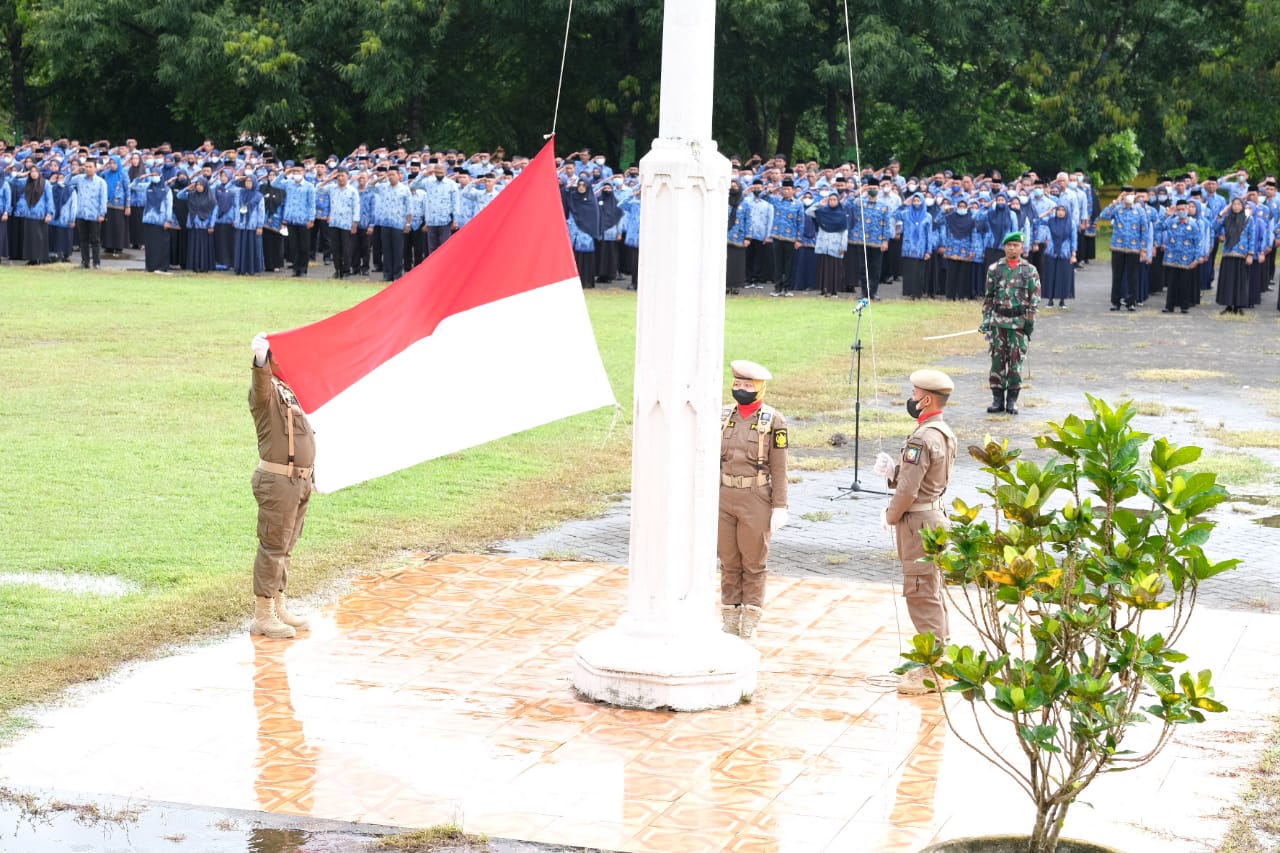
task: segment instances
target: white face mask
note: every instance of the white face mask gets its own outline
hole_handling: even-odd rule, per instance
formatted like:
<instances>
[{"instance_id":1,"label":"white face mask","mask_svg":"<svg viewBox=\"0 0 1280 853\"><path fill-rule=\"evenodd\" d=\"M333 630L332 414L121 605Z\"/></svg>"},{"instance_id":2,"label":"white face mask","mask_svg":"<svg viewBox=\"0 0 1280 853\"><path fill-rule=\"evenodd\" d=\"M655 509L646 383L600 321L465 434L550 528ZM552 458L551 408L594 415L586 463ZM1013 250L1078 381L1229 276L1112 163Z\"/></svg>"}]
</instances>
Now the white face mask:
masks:
<instances>
[{"instance_id":1,"label":"white face mask","mask_svg":"<svg viewBox=\"0 0 1280 853\"><path fill-rule=\"evenodd\" d=\"M1123 197L1124 203L1127 205L1132 205L1135 200L1135 196L1132 194L1125 194Z\"/></svg>"}]
</instances>

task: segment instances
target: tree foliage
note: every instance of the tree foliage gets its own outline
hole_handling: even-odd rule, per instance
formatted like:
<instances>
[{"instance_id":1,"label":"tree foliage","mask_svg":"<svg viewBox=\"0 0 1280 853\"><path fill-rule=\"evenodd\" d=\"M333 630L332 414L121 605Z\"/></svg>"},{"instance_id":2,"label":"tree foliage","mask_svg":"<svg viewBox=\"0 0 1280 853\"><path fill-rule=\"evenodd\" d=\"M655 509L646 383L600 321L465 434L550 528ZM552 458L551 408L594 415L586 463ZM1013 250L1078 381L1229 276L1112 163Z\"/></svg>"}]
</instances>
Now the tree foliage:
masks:
<instances>
[{"instance_id":1,"label":"tree foliage","mask_svg":"<svg viewBox=\"0 0 1280 853\"><path fill-rule=\"evenodd\" d=\"M821 161L902 159L903 169L1082 166L1136 151L1154 166L1185 160L1230 165L1248 144L1263 152L1280 146L1280 0L1140 0L1103 6L1086 0L869 0L846 7L846 0L719 0L714 128L722 149L732 154L805 154ZM0 26L9 66L0 87L0 105L24 132L160 139L267 137L287 151L345 150L363 141L533 151L552 127L567 13L563 0L13 0L0 3ZM643 151L657 131L663 0L576 0L555 127L564 147L592 146L616 158L631 140Z\"/></svg>"}]
</instances>

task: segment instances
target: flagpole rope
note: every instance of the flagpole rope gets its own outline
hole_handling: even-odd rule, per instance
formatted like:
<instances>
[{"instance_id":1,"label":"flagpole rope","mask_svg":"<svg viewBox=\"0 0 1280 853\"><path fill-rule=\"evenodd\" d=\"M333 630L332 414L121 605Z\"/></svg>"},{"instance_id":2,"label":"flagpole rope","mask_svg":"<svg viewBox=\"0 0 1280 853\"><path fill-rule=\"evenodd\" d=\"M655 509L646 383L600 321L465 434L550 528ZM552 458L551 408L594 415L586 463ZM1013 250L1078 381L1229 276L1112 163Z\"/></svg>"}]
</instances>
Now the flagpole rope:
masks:
<instances>
[{"instance_id":1,"label":"flagpole rope","mask_svg":"<svg viewBox=\"0 0 1280 853\"><path fill-rule=\"evenodd\" d=\"M853 129L853 140L855 148L856 187L863 241L863 270L868 296L876 285L870 281L869 268L865 242L866 228L863 195L860 190L862 178L861 171L860 138L858 126L856 94L852 61L851 30L848 0L844 0L844 19L846 34L846 53L851 101L851 110ZM869 313L869 330L874 406L879 407L879 389L874 326L876 313L873 308ZM877 430L877 448L882 450L883 438Z\"/></svg>"},{"instance_id":2,"label":"flagpole rope","mask_svg":"<svg viewBox=\"0 0 1280 853\"><path fill-rule=\"evenodd\" d=\"M550 133L545 135L544 139L555 136L562 90L567 53L568 42L573 6L573 0L569 0L564 39L562 49L562 55L559 74L559 79L557 84L555 105L553 115L552 127Z\"/></svg>"},{"instance_id":3,"label":"flagpole rope","mask_svg":"<svg viewBox=\"0 0 1280 853\"><path fill-rule=\"evenodd\" d=\"M865 208L860 190L862 177L855 80L853 71L849 1L844 0L844 20L846 32L846 48L855 152L858 186L858 200L863 232L865 237ZM879 388L875 341L874 324L876 313L874 309L869 312L869 331L872 371L873 397L874 411L879 411ZM903 648L903 635L896 586L892 578L888 583L893 608L900 655ZM867 292L870 293L872 286L864 242L863 258L864 274L867 284ZM882 430L877 429L877 448L883 450ZM888 535L893 542L893 549L897 549L896 537L891 527ZM897 554L896 562L902 566L901 555Z\"/></svg>"}]
</instances>

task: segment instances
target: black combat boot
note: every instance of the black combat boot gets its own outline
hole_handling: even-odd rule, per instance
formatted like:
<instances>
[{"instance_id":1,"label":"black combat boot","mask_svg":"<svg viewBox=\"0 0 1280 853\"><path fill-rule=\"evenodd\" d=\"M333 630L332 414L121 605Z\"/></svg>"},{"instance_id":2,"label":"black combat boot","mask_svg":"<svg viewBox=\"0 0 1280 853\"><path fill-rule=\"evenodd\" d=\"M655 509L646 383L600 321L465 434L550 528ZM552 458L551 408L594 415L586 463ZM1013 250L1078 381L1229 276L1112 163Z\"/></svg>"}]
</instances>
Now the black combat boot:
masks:
<instances>
[{"instance_id":1,"label":"black combat boot","mask_svg":"<svg viewBox=\"0 0 1280 853\"><path fill-rule=\"evenodd\" d=\"M986 409L987 413L999 413L1006 411L1005 396L1005 391L1001 389L992 389L993 400L993 404Z\"/></svg>"},{"instance_id":2,"label":"black combat boot","mask_svg":"<svg viewBox=\"0 0 1280 853\"><path fill-rule=\"evenodd\" d=\"M1012 416L1018 414L1017 401L1021 389L1009 389L1007 393L1007 399L1005 405L1005 411Z\"/></svg>"}]
</instances>

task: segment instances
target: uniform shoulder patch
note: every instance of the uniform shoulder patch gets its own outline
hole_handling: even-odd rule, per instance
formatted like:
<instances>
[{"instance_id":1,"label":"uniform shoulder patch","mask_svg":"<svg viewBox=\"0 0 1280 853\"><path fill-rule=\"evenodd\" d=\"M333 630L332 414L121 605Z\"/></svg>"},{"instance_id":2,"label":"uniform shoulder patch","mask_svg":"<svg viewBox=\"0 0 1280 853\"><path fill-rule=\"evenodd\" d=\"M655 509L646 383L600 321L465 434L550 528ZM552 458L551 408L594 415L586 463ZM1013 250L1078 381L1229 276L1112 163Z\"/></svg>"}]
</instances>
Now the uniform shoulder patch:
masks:
<instances>
[{"instance_id":1,"label":"uniform shoulder patch","mask_svg":"<svg viewBox=\"0 0 1280 853\"><path fill-rule=\"evenodd\" d=\"M910 464L919 464L921 456L922 449L921 445L909 444L905 448L903 454L903 462Z\"/></svg>"},{"instance_id":2,"label":"uniform shoulder patch","mask_svg":"<svg viewBox=\"0 0 1280 853\"><path fill-rule=\"evenodd\" d=\"M785 428L773 431L773 446L778 449L786 449L788 446L788 440L787 431Z\"/></svg>"}]
</instances>

